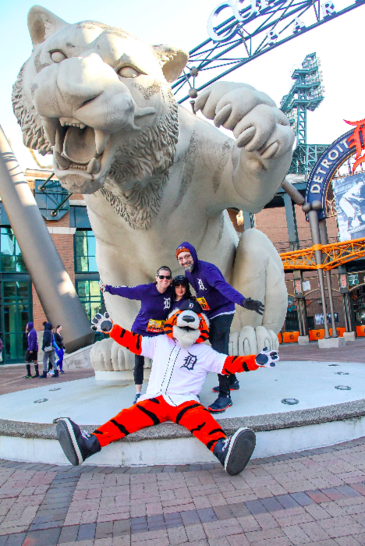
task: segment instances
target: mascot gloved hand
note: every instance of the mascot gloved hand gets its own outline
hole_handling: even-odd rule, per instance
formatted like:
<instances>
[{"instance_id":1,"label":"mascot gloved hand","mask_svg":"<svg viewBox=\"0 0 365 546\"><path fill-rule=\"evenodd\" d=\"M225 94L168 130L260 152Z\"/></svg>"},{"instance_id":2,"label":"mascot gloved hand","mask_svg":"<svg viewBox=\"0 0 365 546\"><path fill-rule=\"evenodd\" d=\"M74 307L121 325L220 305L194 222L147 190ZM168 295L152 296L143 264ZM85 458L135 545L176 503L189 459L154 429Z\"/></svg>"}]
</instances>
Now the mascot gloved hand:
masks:
<instances>
[{"instance_id":1,"label":"mascot gloved hand","mask_svg":"<svg viewBox=\"0 0 365 546\"><path fill-rule=\"evenodd\" d=\"M91 329L98 332L108 333L112 330L113 326L113 322L110 318L109 314L106 312L104 315L97 313L91 322L92 322Z\"/></svg>"},{"instance_id":2,"label":"mascot gloved hand","mask_svg":"<svg viewBox=\"0 0 365 546\"><path fill-rule=\"evenodd\" d=\"M275 367L277 362L279 361L279 357L277 352L275 351L269 351L267 347L265 347L262 352L256 355L256 364L261 367L265 367L267 368L271 367Z\"/></svg>"}]
</instances>

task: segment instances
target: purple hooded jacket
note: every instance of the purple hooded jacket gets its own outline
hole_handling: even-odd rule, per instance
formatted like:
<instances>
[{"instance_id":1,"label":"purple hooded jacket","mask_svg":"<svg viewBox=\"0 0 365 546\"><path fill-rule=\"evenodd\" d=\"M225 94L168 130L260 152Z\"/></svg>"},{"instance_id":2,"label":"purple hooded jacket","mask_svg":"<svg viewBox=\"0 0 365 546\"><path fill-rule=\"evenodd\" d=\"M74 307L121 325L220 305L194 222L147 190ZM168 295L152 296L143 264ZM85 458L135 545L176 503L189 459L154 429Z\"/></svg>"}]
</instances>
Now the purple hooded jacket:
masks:
<instances>
[{"instance_id":1,"label":"purple hooded jacket","mask_svg":"<svg viewBox=\"0 0 365 546\"><path fill-rule=\"evenodd\" d=\"M189 250L194 261L193 270L190 272L185 269L185 274L188 280L195 290L197 298L208 318L212 319L219 315L226 314L233 314L235 311L235 304L242 306L245 299L246 298L226 282L221 272L214 264L199 260L195 249L189 242L182 242L177 249L181 248L185 248Z\"/></svg>"},{"instance_id":2,"label":"purple hooded jacket","mask_svg":"<svg viewBox=\"0 0 365 546\"><path fill-rule=\"evenodd\" d=\"M38 344L37 333L34 328L33 326L33 322L28 322L27 327L28 325L28 335L27 333L28 345L27 350L30 351L38 351Z\"/></svg>"},{"instance_id":3,"label":"purple hooded jacket","mask_svg":"<svg viewBox=\"0 0 365 546\"><path fill-rule=\"evenodd\" d=\"M141 308L132 326L131 330L135 333L145 336L152 337L161 334L163 331L154 332L149 329L150 320L161 321L166 320L170 311L173 291L170 285L163 294L159 293L155 283L152 283L144 285L140 285L133 287L122 286L114 287L110 285L105 285L105 292L127 298L133 300L141 300Z\"/></svg>"}]
</instances>

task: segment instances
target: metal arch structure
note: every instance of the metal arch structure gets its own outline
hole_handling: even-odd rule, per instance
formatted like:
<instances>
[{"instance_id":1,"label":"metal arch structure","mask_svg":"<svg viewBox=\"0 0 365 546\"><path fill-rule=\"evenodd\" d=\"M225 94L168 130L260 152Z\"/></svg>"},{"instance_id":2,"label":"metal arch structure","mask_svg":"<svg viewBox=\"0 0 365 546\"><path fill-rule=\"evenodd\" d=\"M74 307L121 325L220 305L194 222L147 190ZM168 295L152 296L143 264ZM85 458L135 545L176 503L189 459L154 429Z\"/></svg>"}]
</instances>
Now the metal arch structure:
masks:
<instances>
[{"instance_id":1,"label":"metal arch structure","mask_svg":"<svg viewBox=\"0 0 365 546\"><path fill-rule=\"evenodd\" d=\"M284 270L291 271L296 269L303 270L316 270L321 269L328 271L349 262L365 256L365 238L361 238L352 240L324 245L319 244L305 249L280 254L284 266ZM321 250L322 254L322 263L318 264L315 257L315 250Z\"/></svg>"},{"instance_id":2,"label":"metal arch structure","mask_svg":"<svg viewBox=\"0 0 365 546\"><path fill-rule=\"evenodd\" d=\"M211 84L258 57L282 44L354 9L364 4L365 0L335 0L345 6L338 10L332 0L247 0L250 4L240 9L245 0L226 0L221 2L209 17L210 32L215 38L209 38L194 48L189 53L189 60L184 72L172 85L173 90L179 104L187 100L196 98L198 93ZM230 11L233 15L214 28L214 16L219 14L225 10Z\"/></svg>"}]
</instances>

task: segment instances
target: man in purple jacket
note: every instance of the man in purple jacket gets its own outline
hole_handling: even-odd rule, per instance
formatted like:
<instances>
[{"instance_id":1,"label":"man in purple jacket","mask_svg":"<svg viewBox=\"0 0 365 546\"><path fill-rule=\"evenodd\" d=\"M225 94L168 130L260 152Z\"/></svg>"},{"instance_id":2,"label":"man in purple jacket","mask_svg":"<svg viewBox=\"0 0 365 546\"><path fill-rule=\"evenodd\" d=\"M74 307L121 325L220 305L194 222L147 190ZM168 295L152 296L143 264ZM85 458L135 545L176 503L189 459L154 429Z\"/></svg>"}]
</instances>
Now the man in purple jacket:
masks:
<instances>
[{"instance_id":1,"label":"man in purple jacket","mask_svg":"<svg viewBox=\"0 0 365 546\"><path fill-rule=\"evenodd\" d=\"M226 282L220 270L213 264L198 259L195 248L189 242L184 242L176 249L176 257L179 263L185 270L186 277L195 290L198 301L210 321L210 329L209 340L213 349L220 353L228 354L229 338L230 330L235 311L235 304L262 315L265 307L260 301L246 298ZM232 375L218 375L219 386L212 390L220 394L215 402L208 407L209 412L222 413L233 404L229 390L239 390L239 383L236 377L233 373Z\"/></svg>"},{"instance_id":2,"label":"man in purple jacket","mask_svg":"<svg viewBox=\"0 0 365 546\"><path fill-rule=\"evenodd\" d=\"M26 364L27 374L25 377L26 379L39 377L38 360L38 346L37 333L33 326L33 322L28 322L26 327L26 331L28 344L25 360ZM33 362L35 369L35 374L33 377L31 374L31 370L30 363Z\"/></svg>"}]
</instances>

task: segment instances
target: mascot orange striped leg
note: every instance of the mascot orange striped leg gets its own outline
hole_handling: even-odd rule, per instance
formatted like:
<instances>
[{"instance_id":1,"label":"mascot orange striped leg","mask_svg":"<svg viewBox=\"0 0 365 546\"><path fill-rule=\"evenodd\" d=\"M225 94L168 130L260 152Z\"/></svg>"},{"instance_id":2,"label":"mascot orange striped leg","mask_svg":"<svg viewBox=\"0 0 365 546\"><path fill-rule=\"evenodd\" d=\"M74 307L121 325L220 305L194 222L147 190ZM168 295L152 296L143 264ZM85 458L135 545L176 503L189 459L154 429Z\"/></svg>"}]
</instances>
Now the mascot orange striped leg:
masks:
<instances>
[{"instance_id":1,"label":"mascot orange striped leg","mask_svg":"<svg viewBox=\"0 0 365 546\"><path fill-rule=\"evenodd\" d=\"M226 436L222 429L209 412L199 403L194 400L189 401L177 406L170 406L161 395L157 397L141 401L127 409L123 409L119 414L90 434L81 430L70 418L60 418L57 423L57 435L66 456L72 464L79 465L87 458L101 450L101 448L134 432L170 420L185 427L210 450L215 454L215 450L218 443L222 444L226 440Z\"/></svg>"},{"instance_id":2,"label":"mascot orange striped leg","mask_svg":"<svg viewBox=\"0 0 365 546\"><path fill-rule=\"evenodd\" d=\"M178 406L170 406L164 399L162 395L155 398L141 401L129 408L123 410L112 419L100 427L93 434L98 438L101 448L128 435L144 428L162 423L168 420L172 421L185 427L198 439L208 447L212 452L218 440L225 440L226 436L222 429L208 411L200 404L193 400L184 403Z\"/></svg>"}]
</instances>

